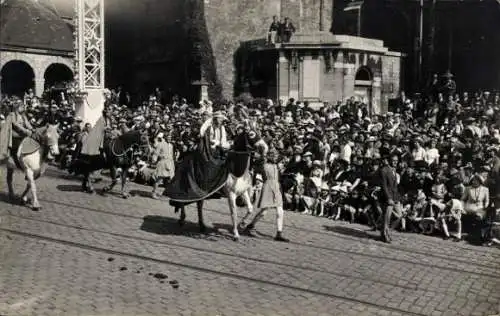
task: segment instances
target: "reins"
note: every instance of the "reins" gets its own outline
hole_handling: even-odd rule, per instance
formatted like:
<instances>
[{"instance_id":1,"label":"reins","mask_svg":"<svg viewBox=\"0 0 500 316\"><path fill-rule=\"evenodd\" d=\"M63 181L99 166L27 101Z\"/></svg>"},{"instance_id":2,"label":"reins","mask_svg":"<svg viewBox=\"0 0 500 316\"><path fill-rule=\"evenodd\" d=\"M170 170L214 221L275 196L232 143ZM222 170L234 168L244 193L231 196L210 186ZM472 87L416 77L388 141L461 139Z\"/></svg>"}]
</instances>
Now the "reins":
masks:
<instances>
[{"instance_id":1,"label":"reins","mask_svg":"<svg viewBox=\"0 0 500 316\"><path fill-rule=\"evenodd\" d=\"M115 147L116 139L114 139L113 141L112 139L111 150L113 155L117 157L121 157L126 155L129 151L133 151L134 146L139 145L136 143L132 144L131 146L126 149L123 153L119 154L118 155L115 151Z\"/></svg>"},{"instance_id":2,"label":"reins","mask_svg":"<svg viewBox=\"0 0 500 316\"><path fill-rule=\"evenodd\" d=\"M231 150L226 151L229 153L233 153L242 155L247 154L245 155L250 155L254 152L252 151L241 151Z\"/></svg>"}]
</instances>

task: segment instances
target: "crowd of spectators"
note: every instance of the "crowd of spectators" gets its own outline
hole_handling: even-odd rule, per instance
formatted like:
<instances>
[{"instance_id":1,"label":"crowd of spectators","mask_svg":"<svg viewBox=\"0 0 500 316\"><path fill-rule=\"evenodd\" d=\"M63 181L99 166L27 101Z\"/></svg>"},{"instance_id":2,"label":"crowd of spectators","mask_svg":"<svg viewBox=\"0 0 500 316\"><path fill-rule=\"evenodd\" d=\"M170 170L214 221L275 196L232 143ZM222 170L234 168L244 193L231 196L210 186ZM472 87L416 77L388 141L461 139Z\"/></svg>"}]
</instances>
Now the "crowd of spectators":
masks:
<instances>
[{"instance_id":1,"label":"crowd of spectators","mask_svg":"<svg viewBox=\"0 0 500 316\"><path fill-rule=\"evenodd\" d=\"M500 95L487 92L446 96L440 93L433 97L423 100L410 99L403 95L390 112L371 115L368 105L358 102L354 98L334 104L325 103L320 109L312 110L308 103L294 100L253 100L246 98L215 104L205 100L196 105L189 104L185 98L175 97L167 104L160 104L154 92L148 100L134 109L120 104L118 91L109 91L107 105L113 123L108 132L114 137L130 129L147 128L153 145L158 139L173 144L175 154L170 159L177 161L186 153L196 148L201 124L215 111L222 111L229 119L225 125L229 135L234 134L242 123L251 125L272 149L278 151L283 193L286 209L331 219L365 223L375 229L379 229L382 210L378 200L378 193L383 186L379 181L378 170L392 159L398 160L396 169L402 208L393 211L393 227L405 231L429 234L438 233L445 239L462 240L462 231L477 234L485 243L498 242L497 211L500 207ZM91 126L75 116L74 105L68 97L59 102L43 102L32 95L25 98L28 116L34 125L59 122L62 133L61 142L66 145L68 156ZM150 182L154 163L143 156L131 170L131 177L140 182ZM2 101L2 119L9 110L9 97ZM256 192L263 181L261 175L254 175ZM62 158L62 166L68 163Z\"/></svg>"}]
</instances>

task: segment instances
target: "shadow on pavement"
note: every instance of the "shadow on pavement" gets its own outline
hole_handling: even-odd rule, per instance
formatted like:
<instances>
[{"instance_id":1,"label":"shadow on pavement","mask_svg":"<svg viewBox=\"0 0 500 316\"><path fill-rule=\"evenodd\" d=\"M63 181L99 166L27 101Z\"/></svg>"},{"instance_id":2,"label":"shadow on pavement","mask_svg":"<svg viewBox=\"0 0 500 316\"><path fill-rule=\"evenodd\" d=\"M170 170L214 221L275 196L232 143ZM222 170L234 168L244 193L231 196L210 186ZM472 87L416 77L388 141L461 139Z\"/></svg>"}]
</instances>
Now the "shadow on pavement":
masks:
<instances>
[{"instance_id":1,"label":"shadow on pavement","mask_svg":"<svg viewBox=\"0 0 500 316\"><path fill-rule=\"evenodd\" d=\"M151 191L137 190L130 190L130 194L133 196L136 196L144 198L151 198L152 194L152 192Z\"/></svg>"},{"instance_id":2,"label":"shadow on pavement","mask_svg":"<svg viewBox=\"0 0 500 316\"><path fill-rule=\"evenodd\" d=\"M196 223L186 221L184 225L182 226L179 225L178 219L165 217L161 216L156 216L148 215L143 218L143 222L140 228L143 231L160 235L178 235L185 236L197 239L203 239L213 241L217 241L217 237L223 237L221 234L220 236L216 228L207 227L205 232L201 234L198 224Z\"/></svg>"},{"instance_id":3,"label":"shadow on pavement","mask_svg":"<svg viewBox=\"0 0 500 316\"><path fill-rule=\"evenodd\" d=\"M0 192L0 202L3 202L7 204L22 206L23 204L21 198L18 196L16 195L12 200L9 196L8 193L4 192Z\"/></svg>"},{"instance_id":4,"label":"shadow on pavement","mask_svg":"<svg viewBox=\"0 0 500 316\"><path fill-rule=\"evenodd\" d=\"M359 238L370 239L375 240L379 240L379 236L374 235L369 233L365 231L361 231L357 229L347 227L339 226L331 226L323 225L324 229L328 231L352 237Z\"/></svg>"},{"instance_id":5,"label":"shadow on pavement","mask_svg":"<svg viewBox=\"0 0 500 316\"><path fill-rule=\"evenodd\" d=\"M82 192L82 186L80 185L58 185L56 186L57 190L64 192Z\"/></svg>"}]
</instances>

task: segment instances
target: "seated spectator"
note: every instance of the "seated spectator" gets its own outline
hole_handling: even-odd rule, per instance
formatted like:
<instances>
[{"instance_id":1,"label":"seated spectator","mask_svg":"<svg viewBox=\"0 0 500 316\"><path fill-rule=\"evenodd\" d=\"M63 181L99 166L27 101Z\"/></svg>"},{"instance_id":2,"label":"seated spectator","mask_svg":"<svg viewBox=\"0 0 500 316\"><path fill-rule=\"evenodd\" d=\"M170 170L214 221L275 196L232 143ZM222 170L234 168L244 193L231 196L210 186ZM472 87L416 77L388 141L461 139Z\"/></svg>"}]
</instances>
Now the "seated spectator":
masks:
<instances>
[{"instance_id":1,"label":"seated spectator","mask_svg":"<svg viewBox=\"0 0 500 316\"><path fill-rule=\"evenodd\" d=\"M464 203L464 208L465 212L473 214L480 219L484 219L486 214L487 209L489 206L489 192L488 188L483 185L484 181L482 177L478 174L474 174L470 181L470 185L466 189L464 195L462 199Z\"/></svg>"},{"instance_id":2,"label":"seated spectator","mask_svg":"<svg viewBox=\"0 0 500 316\"><path fill-rule=\"evenodd\" d=\"M442 228L445 236L443 237L446 239L450 238L449 230L448 227L448 223L452 222L456 225L457 229L457 233L454 237L454 241L461 241L462 237L462 215L465 214L463 203L459 198L453 198L446 204L446 208L443 214L440 218Z\"/></svg>"}]
</instances>

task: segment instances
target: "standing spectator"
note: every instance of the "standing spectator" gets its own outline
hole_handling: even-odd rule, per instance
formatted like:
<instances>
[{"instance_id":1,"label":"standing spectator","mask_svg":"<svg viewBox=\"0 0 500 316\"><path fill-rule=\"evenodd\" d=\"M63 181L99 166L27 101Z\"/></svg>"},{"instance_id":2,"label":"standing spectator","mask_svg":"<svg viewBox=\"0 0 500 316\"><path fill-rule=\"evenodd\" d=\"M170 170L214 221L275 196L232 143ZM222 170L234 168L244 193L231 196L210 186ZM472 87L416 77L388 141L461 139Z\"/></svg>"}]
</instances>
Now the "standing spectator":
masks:
<instances>
[{"instance_id":1,"label":"standing spectator","mask_svg":"<svg viewBox=\"0 0 500 316\"><path fill-rule=\"evenodd\" d=\"M383 228L381 232L381 240L389 244L391 241L389 227L391 216L394 211L400 212L401 208L398 184L397 179L396 167L398 164L398 155L391 155L386 165L380 170L381 186L381 193L380 202L385 213L384 212Z\"/></svg>"},{"instance_id":2,"label":"standing spectator","mask_svg":"<svg viewBox=\"0 0 500 316\"><path fill-rule=\"evenodd\" d=\"M154 93L154 94L156 98L156 100L158 103L163 105L164 103L164 94L160 89L159 87L156 87Z\"/></svg>"},{"instance_id":3,"label":"standing spectator","mask_svg":"<svg viewBox=\"0 0 500 316\"><path fill-rule=\"evenodd\" d=\"M436 147L437 143L436 139L432 139L428 142L428 146L425 153L424 158L426 162L429 166L439 164L439 160L440 156L439 150Z\"/></svg>"},{"instance_id":4,"label":"standing spectator","mask_svg":"<svg viewBox=\"0 0 500 316\"><path fill-rule=\"evenodd\" d=\"M273 20L270 26L268 33L268 43L274 45L275 43L280 41L278 34L280 28L280 24L278 20L278 18L275 14L275 16L273 16Z\"/></svg>"},{"instance_id":5,"label":"standing spectator","mask_svg":"<svg viewBox=\"0 0 500 316\"><path fill-rule=\"evenodd\" d=\"M426 156L426 151L423 147L422 144L423 140L420 138L416 138L414 141L414 150L413 148L412 153L413 161L416 163L422 161L424 161Z\"/></svg>"},{"instance_id":6,"label":"standing spectator","mask_svg":"<svg viewBox=\"0 0 500 316\"><path fill-rule=\"evenodd\" d=\"M280 38L283 43L287 43L290 41L291 37L296 30L294 26L288 17L285 17L283 22L282 23L281 22L279 34L280 32Z\"/></svg>"},{"instance_id":7,"label":"standing spectator","mask_svg":"<svg viewBox=\"0 0 500 316\"><path fill-rule=\"evenodd\" d=\"M489 176L490 182L490 192L493 200L493 204L495 208L497 215L500 211L500 150L497 149L499 148L495 148L495 156L493 160L493 167L491 171Z\"/></svg>"}]
</instances>

